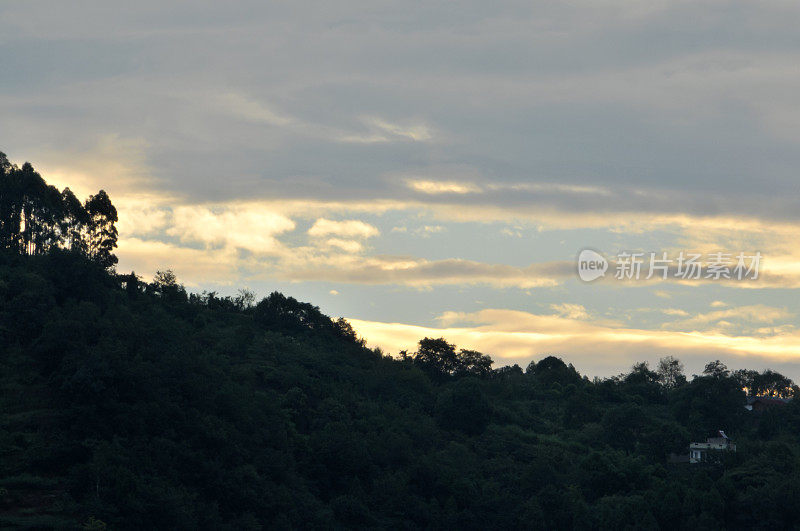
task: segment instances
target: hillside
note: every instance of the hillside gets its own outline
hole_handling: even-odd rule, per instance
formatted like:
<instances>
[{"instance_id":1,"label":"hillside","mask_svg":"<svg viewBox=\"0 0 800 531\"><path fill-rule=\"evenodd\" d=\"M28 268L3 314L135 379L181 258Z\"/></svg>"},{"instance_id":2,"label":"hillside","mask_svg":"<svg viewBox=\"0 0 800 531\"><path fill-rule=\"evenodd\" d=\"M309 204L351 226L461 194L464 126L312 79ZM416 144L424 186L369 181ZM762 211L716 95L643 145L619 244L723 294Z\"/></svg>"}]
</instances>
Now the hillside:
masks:
<instances>
[{"instance_id":1,"label":"hillside","mask_svg":"<svg viewBox=\"0 0 800 531\"><path fill-rule=\"evenodd\" d=\"M312 306L275 293L253 306L249 296L188 295L168 272L150 284L115 275L77 253L57 250L41 256L0 253L0 526L182 529L535 527L544 528L787 528L800 517L800 490L797 486L800 410L796 402L758 414L743 409L742 372L731 375L721 364L710 364L707 373L686 382L679 371L655 372L641 364L622 377L590 381L556 358L548 357L523 370L515 366L492 370L487 356L454 349L443 340L422 340L417 351L395 359L364 347L344 320L332 321ZM709 465L668 464L667 455L724 428L740 449Z\"/></svg>"}]
</instances>

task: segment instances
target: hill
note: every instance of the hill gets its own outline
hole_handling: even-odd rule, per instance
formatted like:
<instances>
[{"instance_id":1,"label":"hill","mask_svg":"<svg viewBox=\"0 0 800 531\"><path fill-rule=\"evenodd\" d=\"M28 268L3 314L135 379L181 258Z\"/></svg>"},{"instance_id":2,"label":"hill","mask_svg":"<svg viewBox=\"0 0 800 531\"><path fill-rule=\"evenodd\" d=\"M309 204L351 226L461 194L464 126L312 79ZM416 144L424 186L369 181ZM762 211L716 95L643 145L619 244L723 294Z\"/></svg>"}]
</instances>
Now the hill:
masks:
<instances>
[{"instance_id":1,"label":"hill","mask_svg":"<svg viewBox=\"0 0 800 531\"><path fill-rule=\"evenodd\" d=\"M103 189L82 203L68 190L49 186L29 163L17 168L0 152L0 525L4 528L164 529L423 528L658 529L789 528L800 518L798 476L800 401L790 401L799 390L790 379L771 371L729 371L719 360L708 364L703 374L688 380L678 359L664 357L654 371L643 362L618 377L590 380L552 355L528 365L494 368L491 356L451 345L445 338L422 338L413 352L403 351L395 358L367 348L344 319L332 320L314 306L276 292L258 302L247 290L234 297L187 293L171 271L158 272L153 281L116 273L117 211ZM702 462L688 464L688 446L722 430L735 440L737 451L729 450L729 439L719 437L726 451L697 446ZM763 399L746 411L746 393Z\"/></svg>"},{"instance_id":2,"label":"hill","mask_svg":"<svg viewBox=\"0 0 800 531\"><path fill-rule=\"evenodd\" d=\"M718 362L687 383L674 359L654 372L642 363L620 377L590 381L555 357L544 358L523 370L516 366L491 369L491 359L476 352L457 350L442 339L424 339L417 350L395 359L363 346L345 320L332 321L315 307L275 293L255 305L247 292L236 298L188 294L167 271L148 284L128 275L116 275L79 253L55 249L39 256L0 253L0 527L137 529L421 528L525 527L530 528L785 528L800 519L800 490L797 486L800 410L796 402L758 414L745 410L741 378L779 381L768 374L730 372ZM669 453L686 453L689 440L698 440L721 428L738 443L738 451L702 465L668 464Z\"/></svg>"}]
</instances>

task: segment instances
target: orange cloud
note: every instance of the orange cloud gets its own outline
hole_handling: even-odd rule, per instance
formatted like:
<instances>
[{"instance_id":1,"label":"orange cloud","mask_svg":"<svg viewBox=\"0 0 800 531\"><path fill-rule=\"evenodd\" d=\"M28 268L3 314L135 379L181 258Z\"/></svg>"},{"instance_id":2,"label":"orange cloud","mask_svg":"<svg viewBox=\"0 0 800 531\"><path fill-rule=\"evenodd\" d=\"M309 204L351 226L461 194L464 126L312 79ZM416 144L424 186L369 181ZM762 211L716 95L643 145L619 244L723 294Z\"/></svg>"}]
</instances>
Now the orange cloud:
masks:
<instances>
[{"instance_id":1,"label":"orange cloud","mask_svg":"<svg viewBox=\"0 0 800 531\"><path fill-rule=\"evenodd\" d=\"M685 358L688 367L697 366L714 358L728 359L740 365L770 365L800 362L800 331L775 328L772 335L765 336L724 334L719 332L638 329L626 327L619 323L588 321L564 315L539 315L518 311L489 309L471 313L447 312L440 317L440 327L430 327L350 319L353 326L371 344L393 353L403 349L413 350L418 340L424 337L444 337L461 347L475 349L492 355L499 365L518 363L524 367L529 361L550 354L559 355L588 374L607 374L641 360L653 361L667 354Z\"/></svg>"}]
</instances>

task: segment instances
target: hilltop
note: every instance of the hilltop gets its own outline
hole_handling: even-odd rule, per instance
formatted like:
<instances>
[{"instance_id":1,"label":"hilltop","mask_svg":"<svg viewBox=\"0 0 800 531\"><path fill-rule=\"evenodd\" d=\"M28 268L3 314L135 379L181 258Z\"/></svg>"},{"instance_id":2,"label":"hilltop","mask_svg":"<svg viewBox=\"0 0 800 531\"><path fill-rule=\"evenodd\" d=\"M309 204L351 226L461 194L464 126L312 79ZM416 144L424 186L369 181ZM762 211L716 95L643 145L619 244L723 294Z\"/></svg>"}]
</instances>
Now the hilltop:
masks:
<instances>
[{"instance_id":1,"label":"hilltop","mask_svg":"<svg viewBox=\"0 0 800 531\"><path fill-rule=\"evenodd\" d=\"M524 370L517 365L496 368L490 355L457 347L443 338L421 338L417 346L393 356L365 346L346 320L328 318L318 307L275 292L257 302L250 291L232 297L187 292L169 269L149 280L115 271L116 209L102 190L81 204L71 192L48 186L30 165L12 166L0 153L0 528L166 529L419 528L657 529L788 528L800 519L799 456L800 401L792 400L799 388L778 372L732 371L712 360L701 375L687 378L678 359L665 358L653 369L643 362L618 377L591 380L555 356L532 361ZM698 440L703 463L677 463Z\"/></svg>"},{"instance_id":2,"label":"hilltop","mask_svg":"<svg viewBox=\"0 0 800 531\"><path fill-rule=\"evenodd\" d=\"M3 527L103 526L123 529L349 527L405 528L570 527L612 528L635 522L642 528L783 527L796 520L800 493L796 487L800 410L796 402L758 414L745 410L740 373L732 374L719 363L710 363L707 372L687 382L680 372L652 371L643 363L621 377L590 381L556 357L542 359L523 370L517 366L492 369L490 358L435 339L422 340L417 351L396 359L365 347L344 320L330 320L315 307L275 293L255 304L247 292L236 298L188 294L171 274L162 272L152 283L117 274L75 252L54 250L41 256L0 253L1 414L0 421L0 522ZM740 449L715 465L668 465L668 455L723 427Z\"/></svg>"}]
</instances>

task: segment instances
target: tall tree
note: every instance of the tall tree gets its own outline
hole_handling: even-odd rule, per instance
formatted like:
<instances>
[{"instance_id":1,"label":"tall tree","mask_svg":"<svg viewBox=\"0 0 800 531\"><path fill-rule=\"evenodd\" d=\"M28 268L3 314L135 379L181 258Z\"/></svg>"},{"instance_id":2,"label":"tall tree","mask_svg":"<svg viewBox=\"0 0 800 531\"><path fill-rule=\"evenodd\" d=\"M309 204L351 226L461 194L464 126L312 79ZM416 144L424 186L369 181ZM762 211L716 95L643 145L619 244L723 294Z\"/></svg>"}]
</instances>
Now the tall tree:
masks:
<instances>
[{"instance_id":1,"label":"tall tree","mask_svg":"<svg viewBox=\"0 0 800 531\"><path fill-rule=\"evenodd\" d=\"M4 153L0 152L0 247L18 249L19 244L17 240L20 227L19 211L20 205L20 195L19 176L16 167L11 164Z\"/></svg>"},{"instance_id":2,"label":"tall tree","mask_svg":"<svg viewBox=\"0 0 800 531\"><path fill-rule=\"evenodd\" d=\"M656 371L659 383L667 389L673 389L687 382L684 373L684 369L683 365L679 360L672 356L667 356L660 359Z\"/></svg>"},{"instance_id":3,"label":"tall tree","mask_svg":"<svg viewBox=\"0 0 800 531\"><path fill-rule=\"evenodd\" d=\"M89 219L88 228L87 249L89 257L105 267L111 267L119 261L113 253L113 249L117 247L118 232L114 224L118 221L117 211L105 190L100 190L96 195L90 196L85 205L85 209Z\"/></svg>"},{"instance_id":4,"label":"tall tree","mask_svg":"<svg viewBox=\"0 0 800 531\"><path fill-rule=\"evenodd\" d=\"M21 253L30 255L37 253L38 234L41 229L39 225L39 216L44 207L44 200L46 185L44 181L29 162L25 162L18 172L20 178L19 183L21 195L20 199L21 211Z\"/></svg>"},{"instance_id":5,"label":"tall tree","mask_svg":"<svg viewBox=\"0 0 800 531\"><path fill-rule=\"evenodd\" d=\"M65 188L61 194L62 208L62 213L60 230L62 239L62 243L67 249L86 252L85 243L82 237L83 233L88 230L89 216L84 207L75 195L69 188Z\"/></svg>"},{"instance_id":6,"label":"tall tree","mask_svg":"<svg viewBox=\"0 0 800 531\"><path fill-rule=\"evenodd\" d=\"M116 248L118 235L115 224L118 220L117 211L106 192L102 190L82 205L69 188L62 191L46 182L27 161L21 168L10 163L5 155L0 152L0 249L9 249L22 254L43 254L54 248L60 247L76 251L88 256L106 267L110 267L118 262L112 251Z\"/></svg>"}]
</instances>

